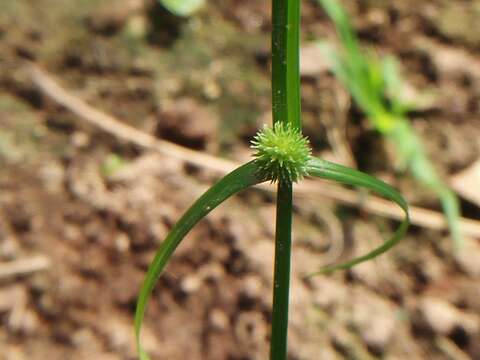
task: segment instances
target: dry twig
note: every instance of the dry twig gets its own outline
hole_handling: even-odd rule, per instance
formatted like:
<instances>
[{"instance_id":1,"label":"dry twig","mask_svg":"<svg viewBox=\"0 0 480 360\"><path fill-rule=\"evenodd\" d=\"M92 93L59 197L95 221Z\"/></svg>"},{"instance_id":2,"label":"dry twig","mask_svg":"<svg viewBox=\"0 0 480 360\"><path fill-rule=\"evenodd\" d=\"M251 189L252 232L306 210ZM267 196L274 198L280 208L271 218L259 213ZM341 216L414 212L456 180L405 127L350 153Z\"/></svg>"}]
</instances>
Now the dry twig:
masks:
<instances>
[{"instance_id":1,"label":"dry twig","mask_svg":"<svg viewBox=\"0 0 480 360\"><path fill-rule=\"evenodd\" d=\"M29 64L27 69L34 84L43 94L91 124L123 140L137 145L186 162L193 165L215 171L220 174L228 173L240 165L234 162L183 147L167 141L158 139L151 135L138 130L92 107L82 100L63 89L51 76L34 64ZM316 194L346 204L364 209L372 213L398 220L403 218L402 210L392 203L375 196L370 196L366 199L362 199L357 192L327 183L321 183L305 180L295 188L298 195L309 196ZM412 224L433 229L442 230L447 228L443 213L412 206L410 210ZM472 219L462 218L461 223L463 235L480 239L480 222ZM272 189L268 185L261 188Z\"/></svg>"},{"instance_id":2,"label":"dry twig","mask_svg":"<svg viewBox=\"0 0 480 360\"><path fill-rule=\"evenodd\" d=\"M0 263L0 280L6 279L14 277L28 274L48 269L50 265L50 260L44 256L38 255L30 258L17 260L4 263Z\"/></svg>"}]
</instances>

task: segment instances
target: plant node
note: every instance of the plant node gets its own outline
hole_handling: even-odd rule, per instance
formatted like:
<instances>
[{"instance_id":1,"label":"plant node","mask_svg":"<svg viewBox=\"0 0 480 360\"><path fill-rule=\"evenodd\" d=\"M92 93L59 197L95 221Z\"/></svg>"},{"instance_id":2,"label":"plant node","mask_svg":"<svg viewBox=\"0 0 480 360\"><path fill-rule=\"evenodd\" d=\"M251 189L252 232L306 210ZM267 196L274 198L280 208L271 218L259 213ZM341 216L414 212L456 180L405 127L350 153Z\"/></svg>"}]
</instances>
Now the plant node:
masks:
<instances>
[{"instance_id":1,"label":"plant node","mask_svg":"<svg viewBox=\"0 0 480 360\"><path fill-rule=\"evenodd\" d=\"M256 151L254 155L259 166L259 172L262 177L273 182L296 182L302 179L307 173L307 164L311 155L311 147L308 139L302 135L300 131L293 128L288 124L277 122L273 129L266 126L256 134L252 142L251 148Z\"/></svg>"}]
</instances>

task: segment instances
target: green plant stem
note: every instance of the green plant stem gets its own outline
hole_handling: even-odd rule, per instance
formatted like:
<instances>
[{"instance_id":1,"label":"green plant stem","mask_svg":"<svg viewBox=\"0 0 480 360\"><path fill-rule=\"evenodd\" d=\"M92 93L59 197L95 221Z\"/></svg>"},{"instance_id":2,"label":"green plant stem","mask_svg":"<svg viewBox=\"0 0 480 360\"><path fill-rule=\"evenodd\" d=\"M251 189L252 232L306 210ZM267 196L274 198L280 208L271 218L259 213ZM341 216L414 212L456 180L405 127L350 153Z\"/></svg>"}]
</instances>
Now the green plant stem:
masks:
<instances>
[{"instance_id":1,"label":"green plant stem","mask_svg":"<svg viewBox=\"0 0 480 360\"><path fill-rule=\"evenodd\" d=\"M272 7L272 99L273 123L278 121L288 123L295 129L301 130L301 122L299 62L299 40L300 18L300 0L273 0Z\"/></svg>"},{"instance_id":2,"label":"green plant stem","mask_svg":"<svg viewBox=\"0 0 480 360\"><path fill-rule=\"evenodd\" d=\"M301 131L300 81L299 70L299 43L300 21L300 0L273 0L272 5L272 111L274 125L278 122L289 124L291 128ZM287 181L280 181L278 186L275 249L274 282L270 360L283 360L287 358L288 314L289 303L290 273L292 216L292 183Z\"/></svg>"},{"instance_id":3,"label":"green plant stem","mask_svg":"<svg viewBox=\"0 0 480 360\"><path fill-rule=\"evenodd\" d=\"M288 323L290 272L291 244L292 218L292 183L280 183L278 188L277 199L277 212L276 225L275 248L274 282L273 293L272 326L270 360L282 360L287 358L287 345Z\"/></svg>"}]
</instances>

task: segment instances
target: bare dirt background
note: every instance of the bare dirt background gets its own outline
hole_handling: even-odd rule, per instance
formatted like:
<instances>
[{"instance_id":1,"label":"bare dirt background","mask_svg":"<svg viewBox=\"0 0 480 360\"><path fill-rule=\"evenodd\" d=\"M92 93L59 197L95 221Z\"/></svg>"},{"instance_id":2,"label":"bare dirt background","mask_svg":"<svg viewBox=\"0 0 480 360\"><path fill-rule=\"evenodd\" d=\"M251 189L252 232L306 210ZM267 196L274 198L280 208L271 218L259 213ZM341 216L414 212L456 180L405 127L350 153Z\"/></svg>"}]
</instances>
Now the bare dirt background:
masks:
<instances>
[{"instance_id":1,"label":"bare dirt background","mask_svg":"<svg viewBox=\"0 0 480 360\"><path fill-rule=\"evenodd\" d=\"M179 215L217 178L208 171L134 146L83 122L34 88L25 61L32 61L47 70L77 97L151 135L218 156L240 161L249 158L248 142L261 124L269 121L269 55L270 1L211 0L202 12L188 19L176 19L153 1L129 0L38 0L0 0L0 353L0 360L41 359L135 359L132 318L138 288L155 250ZM330 260L325 256L343 248L342 257L351 257L382 241L397 223L321 197L297 200L295 211L295 236L290 337L290 359L480 359L480 239L468 238L467 247L454 257L448 233L415 226L403 243L385 256L351 270L306 281L301 277ZM155 291L144 328L145 344L155 359L267 359L271 302L274 208L272 195L253 189L227 202L198 225L183 243ZM480 153L480 1L382 1L366 0L347 3L363 43L383 54L389 53L399 57L412 97L422 101L410 118L445 180L476 162ZM394 169L394 153L372 129L333 78L309 42L334 37L332 27L315 1L303 1L302 91L305 131L318 153L380 176L399 187L413 205L440 210L434 196ZM480 220L479 204L463 199L464 216ZM10 271L19 261L27 270Z\"/></svg>"}]
</instances>

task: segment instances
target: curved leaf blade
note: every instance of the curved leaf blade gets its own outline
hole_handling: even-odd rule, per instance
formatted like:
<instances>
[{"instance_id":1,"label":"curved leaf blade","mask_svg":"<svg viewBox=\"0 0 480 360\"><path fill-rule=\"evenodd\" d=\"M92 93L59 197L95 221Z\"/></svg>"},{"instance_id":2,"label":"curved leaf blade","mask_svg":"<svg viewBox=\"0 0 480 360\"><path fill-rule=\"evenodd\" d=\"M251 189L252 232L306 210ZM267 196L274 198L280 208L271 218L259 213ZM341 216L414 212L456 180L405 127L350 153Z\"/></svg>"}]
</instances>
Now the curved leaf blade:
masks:
<instances>
[{"instance_id":1,"label":"curved leaf blade","mask_svg":"<svg viewBox=\"0 0 480 360\"><path fill-rule=\"evenodd\" d=\"M382 181L374 177L353 169L326 161L312 156L308 166L308 175L336 181L348 185L362 187L371 190L396 203L405 213L405 218L391 238L386 241L380 246L365 255L353 259L344 263L325 267L319 271L310 275L311 276L322 273L328 273L340 269L347 269L362 262L367 261L382 254L397 244L406 233L409 226L409 218L408 205L404 199L394 188Z\"/></svg>"},{"instance_id":2,"label":"curved leaf blade","mask_svg":"<svg viewBox=\"0 0 480 360\"><path fill-rule=\"evenodd\" d=\"M185 213L173 227L157 251L146 275L138 297L135 315L135 333L137 346L141 360L149 360L148 356L141 346L140 335L142 325L148 300L159 277L176 248L192 228L204 217L211 211L231 196L251 186L266 180L259 178L257 162L254 160L238 168L225 176L204 193Z\"/></svg>"}]
</instances>

